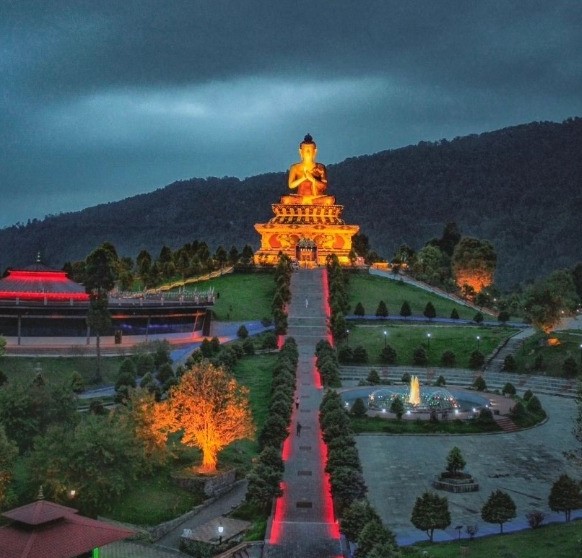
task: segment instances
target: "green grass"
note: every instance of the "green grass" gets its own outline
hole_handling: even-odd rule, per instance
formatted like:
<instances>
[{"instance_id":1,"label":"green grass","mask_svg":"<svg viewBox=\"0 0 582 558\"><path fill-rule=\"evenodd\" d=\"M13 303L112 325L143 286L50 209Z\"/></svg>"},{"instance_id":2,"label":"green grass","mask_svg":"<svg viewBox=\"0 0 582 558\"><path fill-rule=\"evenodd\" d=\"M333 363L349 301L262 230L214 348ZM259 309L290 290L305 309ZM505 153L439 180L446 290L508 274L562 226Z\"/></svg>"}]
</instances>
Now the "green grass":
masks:
<instances>
[{"instance_id":1,"label":"green grass","mask_svg":"<svg viewBox=\"0 0 582 558\"><path fill-rule=\"evenodd\" d=\"M203 502L205 496L179 488L169 477L168 473L165 471L149 478L142 479L132 488L123 494L108 517L119 521L128 522L139 525L154 525L175 518Z\"/></svg>"},{"instance_id":2,"label":"green grass","mask_svg":"<svg viewBox=\"0 0 582 558\"><path fill-rule=\"evenodd\" d=\"M271 305L275 290L274 274L268 273L255 273L241 274L233 273L188 287L187 290L205 290L211 287L220 295L217 299L213 308L216 319L220 321L243 321L258 320L271 317Z\"/></svg>"},{"instance_id":3,"label":"green grass","mask_svg":"<svg viewBox=\"0 0 582 558\"><path fill-rule=\"evenodd\" d=\"M582 332L569 331L552 333L551 337L559 338L560 344L556 346L550 346L545 342L546 337L543 333L538 333L531 337L526 339L521 349L514 355L517 363L517 372L526 373L532 372L537 374L544 373L553 376L563 376L562 368L564 360L569 357L573 357L580 367L581 359L581 352L580 345L582 342ZM543 366L540 370L535 368L535 360L540 354L543 359Z\"/></svg>"},{"instance_id":4,"label":"green grass","mask_svg":"<svg viewBox=\"0 0 582 558\"><path fill-rule=\"evenodd\" d=\"M48 382L56 384L68 383L74 371L81 374L87 385L95 373L96 358L79 356L71 357L11 357L5 356L0 359L0 368L6 375L10 381L20 380L28 382L40 371ZM101 370L105 383L115 383L118 373L123 357L103 357L101 361Z\"/></svg>"},{"instance_id":5,"label":"green grass","mask_svg":"<svg viewBox=\"0 0 582 558\"><path fill-rule=\"evenodd\" d=\"M476 310L467 307L403 282L387 279L382 277L364 274L351 274L349 281L349 300L352 314L358 302L362 303L366 314L374 316L380 300L384 300L391 315L399 315L402 303L406 300L410 303L413 316L423 316L424 309L429 300L434 305L437 317L444 317L449 318L453 308L457 308L460 318L471 319L476 315Z\"/></svg>"},{"instance_id":6,"label":"green grass","mask_svg":"<svg viewBox=\"0 0 582 558\"><path fill-rule=\"evenodd\" d=\"M454 434L476 434L486 432L491 432L500 430L496 424L486 425L480 424L474 421L465 421L457 420L432 422L425 420L404 420L386 419L379 417L352 418L351 423L355 433L415 434L439 433Z\"/></svg>"},{"instance_id":7,"label":"green grass","mask_svg":"<svg viewBox=\"0 0 582 558\"><path fill-rule=\"evenodd\" d=\"M364 323L359 324L349 323L350 328L349 339L349 344L351 348L361 345L367 350L369 358L369 365L381 365L380 354L384 346L384 331L387 332L386 340L388 345L392 346L397 354L397 365L411 365L413 352L417 347L421 346L428 350L428 340L427 333L430 333L429 366L441 366L441 357L444 351L451 350L456 354L456 367L468 367L469 356L479 345L479 350L486 355L490 354L501 341L512 334L513 330L501 327L453 326L437 324L407 325ZM475 339L479 336L480 340Z\"/></svg>"},{"instance_id":8,"label":"green grass","mask_svg":"<svg viewBox=\"0 0 582 558\"><path fill-rule=\"evenodd\" d=\"M429 558L459 558L461 546L469 549L466 555L472 558L579 558L582 554L582 522L578 521L566 524L547 525L535 530L528 530L517 533L480 538L470 541L465 538L459 542L432 544L424 543L403 549L406 556Z\"/></svg>"}]
</instances>

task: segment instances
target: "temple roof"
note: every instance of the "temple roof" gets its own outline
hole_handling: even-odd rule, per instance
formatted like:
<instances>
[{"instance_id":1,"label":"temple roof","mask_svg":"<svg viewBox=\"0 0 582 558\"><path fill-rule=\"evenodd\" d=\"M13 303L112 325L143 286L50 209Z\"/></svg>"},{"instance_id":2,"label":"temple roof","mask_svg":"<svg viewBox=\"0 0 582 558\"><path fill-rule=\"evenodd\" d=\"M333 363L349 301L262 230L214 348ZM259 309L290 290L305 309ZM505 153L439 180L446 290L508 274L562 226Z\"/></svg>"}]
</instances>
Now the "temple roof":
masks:
<instances>
[{"instance_id":1,"label":"temple roof","mask_svg":"<svg viewBox=\"0 0 582 558\"><path fill-rule=\"evenodd\" d=\"M64 271L52 269L37 261L36 263L21 269L8 269L8 275L0 280L0 299L38 299L67 300L71 299L87 301L88 297L83 286L69 279Z\"/></svg>"},{"instance_id":2,"label":"temple roof","mask_svg":"<svg viewBox=\"0 0 582 558\"><path fill-rule=\"evenodd\" d=\"M2 513L4 517L12 520L12 524L0 528L0 558L31 558L41 556L45 558L72 558L115 541L127 538L134 534L131 530L119 527L78 515L77 510L42 500Z\"/></svg>"}]
</instances>

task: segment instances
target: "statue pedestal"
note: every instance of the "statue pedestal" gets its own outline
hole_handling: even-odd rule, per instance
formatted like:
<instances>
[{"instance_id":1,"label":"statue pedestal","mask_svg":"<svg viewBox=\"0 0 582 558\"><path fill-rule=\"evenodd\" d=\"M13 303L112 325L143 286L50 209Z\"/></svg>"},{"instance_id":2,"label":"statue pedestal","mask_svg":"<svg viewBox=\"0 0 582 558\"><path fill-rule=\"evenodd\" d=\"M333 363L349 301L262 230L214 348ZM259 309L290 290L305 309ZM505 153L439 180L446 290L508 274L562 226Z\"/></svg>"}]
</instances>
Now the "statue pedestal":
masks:
<instances>
[{"instance_id":1,"label":"statue pedestal","mask_svg":"<svg viewBox=\"0 0 582 558\"><path fill-rule=\"evenodd\" d=\"M359 225L347 225L340 217L344 206L336 205L333 196L318 196L312 197L288 195L282 197L280 203L272 205L274 217L264 224L255 224L255 229L261 236L261 249L255 253L254 260L256 265L277 265L280 251L304 266L325 265L327 256L336 254L341 265L351 265L349 257L352 246L352 238L359 230Z\"/></svg>"}]
</instances>

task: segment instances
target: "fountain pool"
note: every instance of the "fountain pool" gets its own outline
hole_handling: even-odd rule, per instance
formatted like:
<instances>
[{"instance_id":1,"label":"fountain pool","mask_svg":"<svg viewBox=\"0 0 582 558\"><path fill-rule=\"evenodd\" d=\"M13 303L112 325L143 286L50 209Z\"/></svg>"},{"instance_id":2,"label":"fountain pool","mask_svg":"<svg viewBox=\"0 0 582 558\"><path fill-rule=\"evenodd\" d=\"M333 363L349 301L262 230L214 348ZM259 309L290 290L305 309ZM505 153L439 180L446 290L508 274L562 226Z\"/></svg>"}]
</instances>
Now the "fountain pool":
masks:
<instances>
[{"instance_id":1,"label":"fountain pool","mask_svg":"<svg viewBox=\"0 0 582 558\"><path fill-rule=\"evenodd\" d=\"M413 378L410 386L369 386L350 388L340 393L347 407L351 407L357 398L361 398L369 410L388 411L393 400L397 397L402 398L406 411L414 413L425 413L435 410L439 412L446 411L474 413L485 407L489 407L490 403L488 399L467 390L451 388L419 386L418 380Z\"/></svg>"}]
</instances>

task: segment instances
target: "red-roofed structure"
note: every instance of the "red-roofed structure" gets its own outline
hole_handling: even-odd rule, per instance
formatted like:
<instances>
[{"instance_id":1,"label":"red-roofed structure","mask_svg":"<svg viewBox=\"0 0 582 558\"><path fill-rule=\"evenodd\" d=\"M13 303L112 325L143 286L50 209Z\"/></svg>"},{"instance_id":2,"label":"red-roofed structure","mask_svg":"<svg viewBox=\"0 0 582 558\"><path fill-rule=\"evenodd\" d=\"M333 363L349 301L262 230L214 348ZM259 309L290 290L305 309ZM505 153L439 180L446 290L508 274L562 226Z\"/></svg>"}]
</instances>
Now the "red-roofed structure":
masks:
<instances>
[{"instance_id":1,"label":"red-roofed structure","mask_svg":"<svg viewBox=\"0 0 582 558\"><path fill-rule=\"evenodd\" d=\"M3 513L2 515L12 521L9 525L0 528L0 558L75 558L86 555L95 549L116 541L125 539L133 535L133 531L81 516L75 509L43 500L38 501Z\"/></svg>"}]
</instances>

